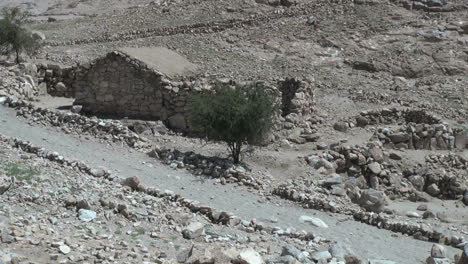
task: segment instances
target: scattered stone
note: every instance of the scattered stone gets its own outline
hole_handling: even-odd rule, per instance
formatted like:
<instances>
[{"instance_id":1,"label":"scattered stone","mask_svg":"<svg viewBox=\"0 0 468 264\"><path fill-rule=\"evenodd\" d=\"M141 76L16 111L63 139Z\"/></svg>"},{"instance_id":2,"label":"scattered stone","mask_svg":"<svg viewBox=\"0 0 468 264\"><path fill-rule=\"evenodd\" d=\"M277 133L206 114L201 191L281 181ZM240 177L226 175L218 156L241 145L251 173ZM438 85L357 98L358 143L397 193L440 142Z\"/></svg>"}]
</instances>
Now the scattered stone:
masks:
<instances>
[{"instance_id":1,"label":"scattered stone","mask_svg":"<svg viewBox=\"0 0 468 264\"><path fill-rule=\"evenodd\" d=\"M388 202L387 198L384 192L375 190L373 189L369 189L361 192L360 197L356 202L358 205L369 211L378 213L383 211Z\"/></svg>"},{"instance_id":2,"label":"scattered stone","mask_svg":"<svg viewBox=\"0 0 468 264\"><path fill-rule=\"evenodd\" d=\"M198 237L204 234L204 224L203 224L199 222L192 222L182 231L183 237L186 239L193 239Z\"/></svg>"},{"instance_id":3,"label":"scattered stone","mask_svg":"<svg viewBox=\"0 0 468 264\"><path fill-rule=\"evenodd\" d=\"M96 212L89 210L84 209L80 209L78 212L79 216L79 219L84 222L89 222L95 219L97 216Z\"/></svg>"},{"instance_id":4,"label":"scattered stone","mask_svg":"<svg viewBox=\"0 0 468 264\"><path fill-rule=\"evenodd\" d=\"M335 123L333 127L336 130L344 133L347 132L347 131L349 127L347 123L342 121L338 121L340 122Z\"/></svg>"},{"instance_id":5,"label":"scattered stone","mask_svg":"<svg viewBox=\"0 0 468 264\"><path fill-rule=\"evenodd\" d=\"M315 226L322 228L328 228L328 225L320 219L315 217L307 216L302 216L299 218L299 222L304 223L310 223Z\"/></svg>"},{"instance_id":6,"label":"scattered stone","mask_svg":"<svg viewBox=\"0 0 468 264\"><path fill-rule=\"evenodd\" d=\"M418 211L427 211L428 208L426 204L420 204L417 208Z\"/></svg>"},{"instance_id":7,"label":"scattered stone","mask_svg":"<svg viewBox=\"0 0 468 264\"><path fill-rule=\"evenodd\" d=\"M369 259L369 260L368 264L397 264L396 262L385 260Z\"/></svg>"},{"instance_id":8,"label":"scattered stone","mask_svg":"<svg viewBox=\"0 0 468 264\"><path fill-rule=\"evenodd\" d=\"M379 163L375 162L373 162L368 165L370 171L373 173L378 175L381 171L381 167Z\"/></svg>"},{"instance_id":9,"label":"scattered stone","mask_svg":"<svg viewBox=\"0 0 468 264\"><path fill-rule=\"evenodd\" d=\"M264 261L260 254L253 249L251 247L240 252L239 257L240 263L245 264L264 264Z\"/></svg>"},{"instance_id":10,"label":"scattered stone","mask_svg":"<svg viewBox=\"0 0 468 264\"><path fill-rule=\"evenodd\" d=\"M193 244L190 248L184 249L179 252L176 257L178 263L186 263L188 259L192 256L194 247Z\"/></svg>"},{"instance_id":11,"label":"scattered stone","mask_svg":"<svg viewBox=\"0 0 468 264\"><path fill-rule=\"evenodd\" d=\"M420 216L419 214L415 212L410 211L406 213L406 216L414 218L419 218Z\"/></svg>"},{"instance_id":12,"label":"scattered stone","mask_svg":"<svg viewBox=\"0 0 468 264\"><path fill-rule=\"evenodd\" d=\"M441 245L437 244L433 244L432 248L431 249L431 257L436 258L446 258L447 256L446 248Z\"/></svg>"},{"instance_id":13,"label":"scattered stone","mask_svg":"<svg viewBox=\"0 0 468 264\"><path fill-rule=\"evenodd\" d=\"M325 260L329 261L332 257L332 256L329 251L319 251L321 252L316 252L311 255L311 258L316 261Z\"/></svg>"},{"instance_id":14,"label":"scattered stone","mask_svg":"<svg viewBox=\"0 0 468 264\"><path fill-rule=\"evenodd\" d=\"M62 245L59 247L59 251L63 254L66 255L70 253L71 251L70 247L66 245Z\"/></svg>"},{"instance_id":15,"label":"scattered stone","mask_svg":"<svg viewBox=\"0 0 468 264\"><path fill-rule=\"evenodd\" d=\"M140 181L138 177L136 176L132 176L134 177L129 177L125 179L122 183L122 185L130 187L133 190L138 190L138 189L140 186Z\"/></svg>"},{"instance_id":16,"label":"scattered stone","mask_svg":"<svg viewBox=\"0 0 468 264\"><path fill-rule=\"evenodd\" d=\"M81 105L73 105L71 108L71 112L74 113L80 113L82 110L83 106Z\"/></svg>"}]
</instances>

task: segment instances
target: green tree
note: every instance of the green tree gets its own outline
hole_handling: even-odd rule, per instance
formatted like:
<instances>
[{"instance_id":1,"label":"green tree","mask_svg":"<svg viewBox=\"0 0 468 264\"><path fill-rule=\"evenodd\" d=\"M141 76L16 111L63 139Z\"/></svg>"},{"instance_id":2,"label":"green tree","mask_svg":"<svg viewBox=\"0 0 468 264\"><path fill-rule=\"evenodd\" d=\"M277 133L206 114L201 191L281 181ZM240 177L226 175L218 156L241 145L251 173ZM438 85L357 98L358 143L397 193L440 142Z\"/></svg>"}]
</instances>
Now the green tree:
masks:
<instances>
[{"instance_id":1,"label":"green tree","mask_svg":"<svg viewBox=\"0 0 468 264\"><path fill-rule=\"evenodd\" d=\"M221 141L226 143L233 160L237 165L241 160L242 147L246 144L255 144L260 143L271 130L274 124L275 118L277 116L278 104L274 95L262 87L250 86L237 86L219 85L215 87L213 92L202 93L194 96L191 106L191 124L193 128L208 140Z\"/></svg>"},{"instance_id":2,"label":"green tree","mask_svg":"<svg viewBox=\"0 0 468 264\"><path fill-rule=\"evenodd\" d=\"M24 29L24 23L27 17L28 17L28 13L23 11L18 8L4 8L1 12L3 17L0 21L0 53L6 55L13 53L15 53L16 57L16 63L19 63L19 57L22 51L28 54L33 54L37 51L39 47L39 43L25 27Z\"/></svg>"}]
</instances>

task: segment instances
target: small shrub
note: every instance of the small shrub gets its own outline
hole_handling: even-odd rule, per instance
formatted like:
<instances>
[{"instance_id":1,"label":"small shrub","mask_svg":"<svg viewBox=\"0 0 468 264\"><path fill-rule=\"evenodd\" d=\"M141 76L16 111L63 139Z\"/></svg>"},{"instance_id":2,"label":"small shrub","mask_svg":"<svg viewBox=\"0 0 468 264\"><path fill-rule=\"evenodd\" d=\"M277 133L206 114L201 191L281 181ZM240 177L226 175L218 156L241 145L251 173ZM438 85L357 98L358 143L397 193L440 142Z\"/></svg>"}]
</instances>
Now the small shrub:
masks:
<instances>
[{"instance_id":1,"label":"small shrub","mask_svg":"<svg viewBox=\"0 0 468 264\"><path fill-rule=\"evenodd\" d=\"M16 63L19 63L19 57L22 51L28 54L34 54L39 48L39 42L33 38L32 34L28 30L23 27L25 21L28 16L28 13L22 11L18 8L4 8L2 11L2 15L4 18L0 20L0 54L8 55L15 52L16 58Z\"/></svg>"},{"instance_id":2,"label":"small shrub","mask_svg":"<svg viewBox=\"0 0 468 264\"><path fill-rule=\"evenodd\" d=\"M274 124L274 119L277 115L278 107L275 96L262 87L252 86L239 86L217 85L212 93L204 93L194 96L191 106L191 124L195 130L208 140L221 141L227 144L231 156L235 164L240 163L243 144L259 144L271 130Z\"/></svg>"}]
</instances>

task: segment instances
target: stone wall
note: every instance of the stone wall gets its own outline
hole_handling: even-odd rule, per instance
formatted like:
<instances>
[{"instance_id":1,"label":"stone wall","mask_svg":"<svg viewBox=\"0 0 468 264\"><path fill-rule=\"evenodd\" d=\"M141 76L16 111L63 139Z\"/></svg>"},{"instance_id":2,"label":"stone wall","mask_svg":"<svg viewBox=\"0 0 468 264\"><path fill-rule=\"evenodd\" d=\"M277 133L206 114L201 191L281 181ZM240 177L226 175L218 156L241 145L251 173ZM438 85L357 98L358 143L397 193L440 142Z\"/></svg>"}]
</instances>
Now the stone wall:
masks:
<instances>
[{"instance_id":1,"label":"stone wall","mask_svg":"<svg viewBox=\"0 0 468 264\"><path fill-rule=\"evenodd\" d=\"M373 137L383 142L386 147L390 147L408 149L448 150L458 149L462 150L468 147L468 133L461 128L452 128L443 124L433 124L433 125L421 123L409 123L396 130L385 128L379 128L375 133Z\"/></svg>"},{"instance_id":2,"label":"stone wall","mask_svg":"<svg viewBox=\"0 0 468 264\"><path fill-rule=\"evenodd\" d=\"M67 97L70 98L74 97L74 83L76 79L76 74L78 67L66 67L55 64L37 64L37 70L38 80L39 84L46 87L47 93L53 96Z\"/></svg>"},{"instance_id":3,"label":"stone wall","mask_svg":"<svg viewBox=\"0 0 468 264\"><path fill-rule=\"evenodd\" d=\"M82 66L76 67L73 74L68 74L71 83L65 85L70 87L76 99L75 104L82 105L84 113L116 117L123 117L164 121L170 128L180 131L190 131L190 125L188 121L188 113L190 101L193 94L204 92L210 92L216 83L220 82L233 85L261 85L276 92L283 105L283 117L292 114L302 117L312 114L313 108L313 94L311 82L292 79L279 80L273 83L259 82L236 82L232 80L215 80L196 77L172 80L143 62L132 57L123 52L115 51L93 62L88 66Z\"/></svg>"}]
</instances>

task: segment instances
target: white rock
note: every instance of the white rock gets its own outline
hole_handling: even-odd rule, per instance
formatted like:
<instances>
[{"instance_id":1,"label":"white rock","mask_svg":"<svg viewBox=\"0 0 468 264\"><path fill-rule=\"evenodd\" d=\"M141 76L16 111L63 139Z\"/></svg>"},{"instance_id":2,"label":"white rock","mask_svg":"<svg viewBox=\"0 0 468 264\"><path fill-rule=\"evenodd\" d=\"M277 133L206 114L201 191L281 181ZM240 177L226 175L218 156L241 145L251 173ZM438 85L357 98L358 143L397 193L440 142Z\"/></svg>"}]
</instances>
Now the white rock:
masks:
<instances>
[{"instance_id":1,"label":"white rock","mask_svg":"<svg viewBox=\"0 0 468 264\"><path fill-rule=\"evenodd\" d=\"M60 252L65 255L71 252L70 246L69 248L67 245L61 245L59 248Z\"/></svg>"},{"instance_id":2,"label":"white rock","mask_svg":"<svg viewBox=\"0 0 468 264\"><path fill-rule=\"evenodd\" d=\"M241 261L241 263L250 264L264 264L264 262L262 258L258 252L251 248L249 248L240 252L239 257Z\"/></svg>"},{"instance_id":3,"label":"white rock","mask_svg":"<svg viewBox=\"0 0 468 264\"><path fill-rule=\"evenodd\" d=\"M89 222L95 219L97 216L96 212L89 210L83 209L81 209L78 211L79 215L79 219L84 222Z\"/></svg>"},{"instance_id":4,"label":"white rock","mask_svg":"<svg viewBox=\"0 0 468 264\"><path fill-rule=\"evenodd\" d=\"M299 222L304 223L310 223L315 226L323 228L328 228L328 226L325 222L318 218L309 216L302 216L299 218Z\"/></svg>"}]
</instances>

